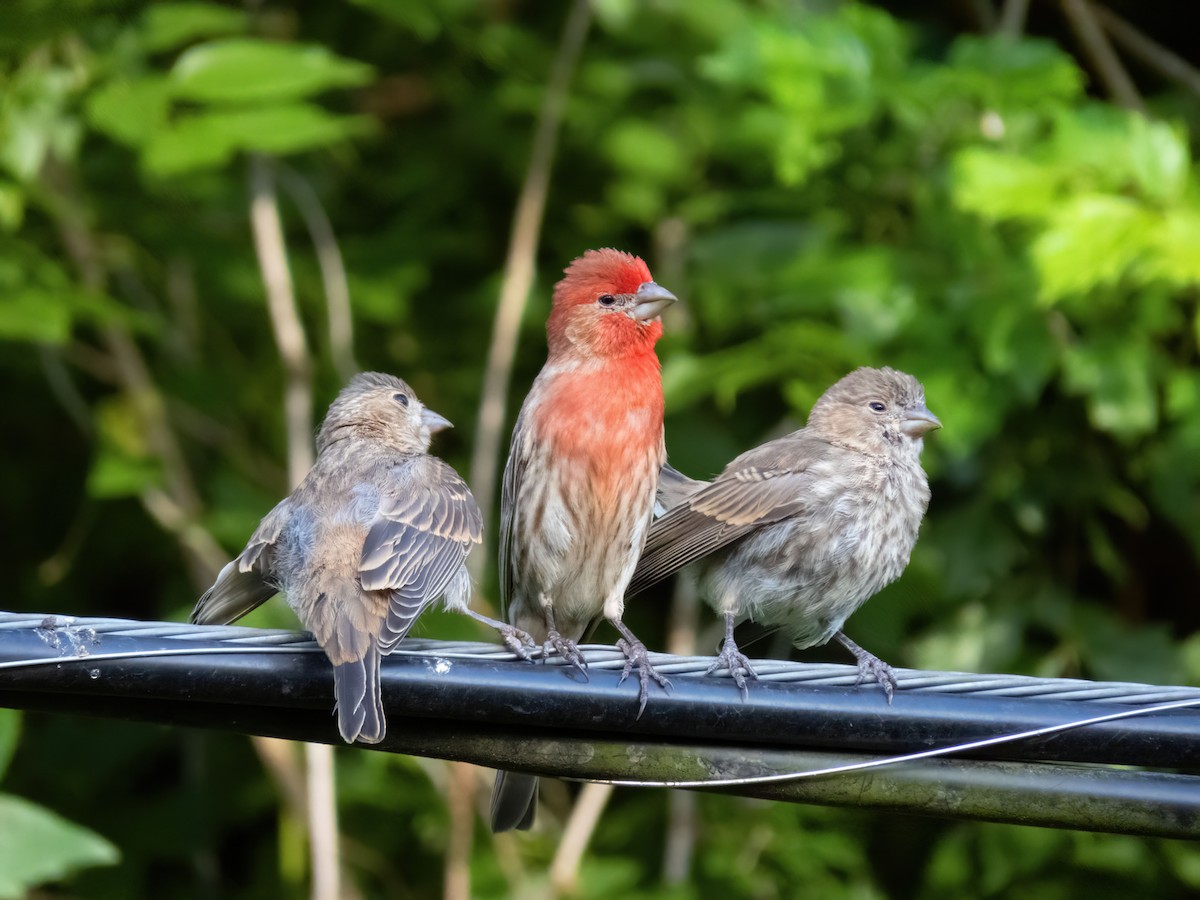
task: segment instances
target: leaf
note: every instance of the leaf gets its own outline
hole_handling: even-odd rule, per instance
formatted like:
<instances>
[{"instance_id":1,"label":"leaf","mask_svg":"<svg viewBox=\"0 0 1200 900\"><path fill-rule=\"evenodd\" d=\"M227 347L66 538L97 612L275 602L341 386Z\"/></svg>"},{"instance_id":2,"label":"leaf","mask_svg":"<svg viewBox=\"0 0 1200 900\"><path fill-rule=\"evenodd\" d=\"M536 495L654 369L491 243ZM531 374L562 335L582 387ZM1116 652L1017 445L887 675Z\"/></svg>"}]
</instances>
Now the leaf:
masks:
<instances>
[{"instance_id":1,"label":"leaf","mask_svg":"<svg viewBox=\"0 0 1200 900\"><path fill-rule=\"evenodd\" d=\"M952 187L955 203L962 209L992 221L1014 218L1038 218L1051 211L1057 200L1059 177L1053 168L1027 157L980 148L968 148L959 153L952 162Z\"/></svg>"},{"instance_id":2,"label":"leaf","mask_svg":"<svg viewBox=\"0 0 1200 900\"><path fill-rule=\"evenodd\" d=\"M24 218L25 202L25 195L20 186L12 182L0 180L0 230L11 232L16 231L20 226Z\"/></svg>"},{"instance_id":3,"label":"leaf","mask_svg":"<svg viewBox=\"0 0 1200 900\"><path fill-rule=\"evenodd\" d=\"M150 5L143 16L140 25L142 45L150 52L160 52L175 49L198 38L237 33L247 30L248 17L243 10L211 3L198 2L160 3Z\"/></svg>"},{"instance_id":4,"label":"leaf","mask_svg":"<svg viewBox=\"0 0 1200 900\"><path fill-rule=\"evenodd\" d=\"M211 111L189 116L154 137L144 151L143 162L149 172L162 176L223 165L239 150L263 152L280 155L325 147L371 131L374 127L374 121L365 117L338 116L316 106L301 103L278 106Z\"/></svg>"},{"instance_id":5,"label":"leaf","mask_svg":"<svg viewBox=\"0 0 1200 900\"><path fill-rule=\"evenodd\" d=\"M92 126L115 140L128 145L137 146L145 143L167 125L171 87L165 78L157 75L136 79L115 79L106 83L89 96L86 106L87 117Z\"/></svg>"},{"instance_id":6,"label":"leaf","mask_svg":"<svg viewBox=\"0 0 1200 900\"><path fill-rule=\"evenodd\" d=\"M1153 235L1153 251L1143 263L1142 271L1145 276L1152 278L1161 278L1180 287L1200 284L1200 234L1200 208L1170 209Z\"/></svg>"},{"instance_id":7,"label":"leaf","mask_svg":"<svg viewBox=\"0 0 1200 900\"><path fill-rule=\"evenodd\" d=\"M1116 284L1151 245L1154 236L1151 215L1134 201L1118 196L1091 194L1079 196L1065 203L1053 216L1049 226L1034 242L1032 251L1041 279L1040 299L1047 307L1069 295L1088 291L1099 286Z\"/></svg>"},{"instance_id":8,"label":"leaf","mask_svg":"<svg viewBox=\"0 0 1200 900\"><path fill-rule=\"evenodd\" d=\"M374 70L366 64L336 56L323 46L276 43L254 39L230 39L206 43L192 48L179 57L170 74L177 97L206 102L241 103L298 100L333 88L358 86L371 82Z\"/></svg>"},{"instance_id":9,"label":"leaf","mask_svg":"<svg viewBox=\"0 0 1200 900\"><path fill-rule=\"evenodd\" d=\"M69 340L71 325L71 313L60 294L45 290L26 288L18 292L0 296L0 340L15 340L42 343L61 344Z\"/></svg>"},{"instance_id":10,"label":"leaf","mask_svg":"<svg viewBox=\"0 0 1200 900\"><path fill-rule=\"evenodd\" d=\"M21 710L9 709L0 709L0 777L1 779L18 746L21 731L22 715Z\"/></svg>"},{"instance_id":11,"label":"leaf","mask_svg":"<svg viewBox=\"0 0 1200 900\"><path fill-rule=\"evenodd\" d=\"M116 864L120 858L119 852L111 843L90 830L66 820L52 812L18 797L0 794L0 833L4 838L0 843L0 898L15 898L25 896L31 888L69 876L77 870L91 866Z\"/></svg>"},{"instance_id":12,"label":"leaf","mask_svg":"<svg viewBox=\"0 0 1200 900\"><path fill-rule=\"evenodd\" d=\"M1136 114L1130 121L1131 133L1129 145L1131 171L1146 199L1167 205L1181 198L1187 185L1191 162L1186 131L1164 122L1158 122Z\"/></svg>"},{"instance_id":13,"label":"leaf","mask_svg":"<svg viewBox=\"0 0 1200 900\"><path fill-rule=\"evenodd\" d=\"M1123 339L1110 337L1072 346L1067 351L1064 358L1065 387L1085 397L1090 420L1096 428L1128 438L1152 432L1158 422L1158 400L1150 363L1153 357L1148 346L1129 337Z\"/></svg>"}]
</instances>

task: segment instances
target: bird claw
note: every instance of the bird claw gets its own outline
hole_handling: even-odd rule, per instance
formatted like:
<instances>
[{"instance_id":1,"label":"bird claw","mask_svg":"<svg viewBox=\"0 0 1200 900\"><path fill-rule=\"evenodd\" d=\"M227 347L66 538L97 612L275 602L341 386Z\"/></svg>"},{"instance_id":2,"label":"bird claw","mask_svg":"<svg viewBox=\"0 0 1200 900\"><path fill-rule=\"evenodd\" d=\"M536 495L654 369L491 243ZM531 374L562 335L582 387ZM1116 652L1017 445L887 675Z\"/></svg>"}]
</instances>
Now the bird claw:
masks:
<instances>
[{"instance_id":1,"label":"bird claw","mask_svg":"<svg viewBox=\"0 0 1200 900\"><path fill-rule=\"evenodd\" d=\"M732 639L727 638L724 642L721 651L705 673L706 677L723 667L728 669L732 678L742 694L743 700L748 700L748 690L746 680L746 676L757 679L757 674L748 658L742 654Z\"/></svg>"},{"instance_id":2,"label":"bird claw","mask_svg":"<svg viewBox=\"0 0 1200 900\"><path fill-rule=\"evenodd\" d=\"M531 635L523 630L511 625L505 625L497 629L504 643L513 654L523 661L533 661L529 649L536 649L538 645Z\"/></svg>"},{"instance_id":3,"label":"bird claw","mask_svg":"<svg viewBox=\"0 0 1200 900\"><path fill-rule=\"evenodd\" d=\"M892 667L874 655L863 650L863 655L857 657L857 665L858 673L855 683L857 687L869 676L873 677L885 693L888 705L892 704L897 681Z\"/></svg>"},{"instance_id":4,"label":"bird claw","mask_svg":"<svg viewBox=\"0 0 1200 900\"><path fill-rule=\"evenodd\" d=\"M543 654L542 658L543 664L551 654L555 652L565 661L575 666L580 672L586 676L587 662L577 645L575 641L565 638L555 629L551 628L547 633L546 639L543 645Z\"/></svg>"},{"instance_id":5,"label":"bird claw","mask_svg":"<svg viewBox=\"0 0 1200 900\"><path fill-rule=\"evenodd\" d=\"M669 693L671 682L651 665L645 645L641 641L622 638L615 644L627 658L618 685L622 684L631 673L634 666L638 667L639 693L639 707L637 718L642 716L648 701L648 690L649 682L652 678L663 690Z\"/></svg>"}]
</instances>

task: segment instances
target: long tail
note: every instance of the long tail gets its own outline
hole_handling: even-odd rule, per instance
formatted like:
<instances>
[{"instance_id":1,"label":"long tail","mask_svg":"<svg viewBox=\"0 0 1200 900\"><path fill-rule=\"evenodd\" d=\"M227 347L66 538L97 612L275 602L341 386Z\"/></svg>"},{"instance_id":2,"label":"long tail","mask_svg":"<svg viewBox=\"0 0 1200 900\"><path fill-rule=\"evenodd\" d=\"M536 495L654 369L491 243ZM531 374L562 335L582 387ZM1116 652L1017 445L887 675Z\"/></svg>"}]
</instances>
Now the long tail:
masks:
<instances>
[{"instance_id":1,"label":"long tail","mask_svg":"<svg viewBox=\"0 0 1200 900\"><path fill-rule=\"evenodd\" d=\"M339 731L346 742L378 743L384 738L386 731L386 720L381 697L380 672L380 651L372 644L360 660L334 666L336 705Z\"/></svg>"},{"instance_id":2,"label":"long tail","mask_svg":"<svg viewBox=\"0 0 1200 900\"><path fill-rule=\"evenodd\" d=\"M491 821L492 832L497 833L512 830L527 830L532 826L536 812L538 789L538 780L537 776L513 772L497 771L492 800Z\"/></svg>"}]
</instances>

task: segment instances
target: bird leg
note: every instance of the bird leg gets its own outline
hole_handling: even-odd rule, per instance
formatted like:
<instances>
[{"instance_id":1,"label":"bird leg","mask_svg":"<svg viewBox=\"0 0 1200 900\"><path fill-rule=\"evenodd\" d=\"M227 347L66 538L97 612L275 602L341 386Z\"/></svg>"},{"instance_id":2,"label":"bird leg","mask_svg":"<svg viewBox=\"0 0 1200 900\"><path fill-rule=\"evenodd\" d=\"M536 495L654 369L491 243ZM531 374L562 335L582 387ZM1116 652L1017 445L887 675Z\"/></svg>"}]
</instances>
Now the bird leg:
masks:
<instances>
[{"instance_id":1,"label":"bird leg","mask_svg":"<svg viewBox=\"0 0 1200 900\"><path fill-rule=\"evenodd\" d=\"M839 630L834 637L848 650L853 654L857 662L858 674L855 684L860 684L868 674L873 676L885 693L889 705L891 705L894 692L897 686L897 680L891 667L880 659L862 648L854 642L843 632Z\"/></svg>"},{"instance_id":2,"label":"bird leg","mask_svg":"<svg viewBox=\"0 0 1200 900\"><path fill-rule=\"evenodd\" d=\"M463 613L496 630L509 650L523 661L531 661L531 656L527 648L536 648L537 644L529 633L512 625L489 617L470 609L464 609Z\"/></svg>"},{"instance_id":3,"label":"bird leg","mask_svg":"<svg viewBox=\"0 0 1200 900\"><path fill-rule=\"evenodd\" d=\"M639 704L638 719L643 714L648 698L648 685L651 678L665 691L669 691L670 681L654 669L650 662L646 647L619 618L609 619L622 636L615 645L626 655L626 662L618 684L622 683L630 674L634 666L638 667L639 689Z\"/></svg>"},{"instance_id":4,"label":"bird leg","mask_svg":"<svg viewBox=\"0 0 1200 900\"><path fill-rule=\"evenodd\" d=\"M704 675L710 675L722 666L728 669L735 683L741 691L744 700L748 699L748 691L746 683L746 675L757 679L757 674L753 668L749 659L741 653L734 639L735 616L731 613L725 613L726 632L721 651Z\"/></svg>"},{"instance_id":5,"label":"bird leg","mask_svg":"<svg viewBox=\"0 0 1200 900\"><path fill-rule=\"evenodd\" d=\"M545 662L552 652L557 652L559 656L569 663L573 664L580 672L586 676L587 662L575 641L562 636L555 626L552 605L547 597L543 597L542 606L547 626L546 638L543 647L542 661Z\"/></svg>"}]
</instances>

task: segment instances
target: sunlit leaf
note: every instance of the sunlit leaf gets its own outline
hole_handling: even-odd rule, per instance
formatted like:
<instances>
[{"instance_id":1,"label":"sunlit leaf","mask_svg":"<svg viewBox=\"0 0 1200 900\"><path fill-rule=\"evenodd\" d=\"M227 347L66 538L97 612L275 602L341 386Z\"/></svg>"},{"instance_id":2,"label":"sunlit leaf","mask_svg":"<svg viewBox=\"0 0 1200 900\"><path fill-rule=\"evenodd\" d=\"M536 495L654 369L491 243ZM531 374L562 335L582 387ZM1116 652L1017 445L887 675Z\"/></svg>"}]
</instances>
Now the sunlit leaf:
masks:
<instances>
[{"instance_id":1,"label":"sunlit leaf","mask_svg":"<svg viewBox=\"0 0 1200 900\"><path fill-rule=\"evenodd\" d=\"M316 106L298 103L276 106L215 110L182 117L168 129L155 135L145 149L144 164L151 174L166 176L223 165L239 151L255 151L281 155L320 148L369 133L374 123L365 117L338 116Z\"/></svg>"},{"instance_id":2,"label":"sunlit leaf","mask_svg":"<svg viewBox=\"0 0 1200 900\"><path fill-rule=\"evenodd\" d=\"M371 66L337 56L323 46L276 43L253 39L229 39L197 45L180 56L170 74L176 96L201 101L235 103L296 100L334 88L361 86L373 78Z\"/></svg>"},{"instance_id":3,"label":"sunlit leaf","mask_svg":"<svg viewBox=\"0 0 1200 900\"><path fill-rule=\"evenodd\" d=\"M89 97L87 105L88 119L94 127L116 140L135 146L145 143L166 126L170 102L171 85L164 77L149 76L135 80L117 79L107 83Z\"/></svg>"},{"instance_id":4,"label":"sunlit leaf","mask_svg":"<svg viewBox=\"0 0 1200 900\"><path fill-rule=\"evenodd\" d=\"M244 31L248 21L247 13L240 9L215 3L197 2L158 2L149 6L141 20L141 41L150 52L160 52L174 49L198 38L234 34Z\"/></svg>"}]
</instances>

